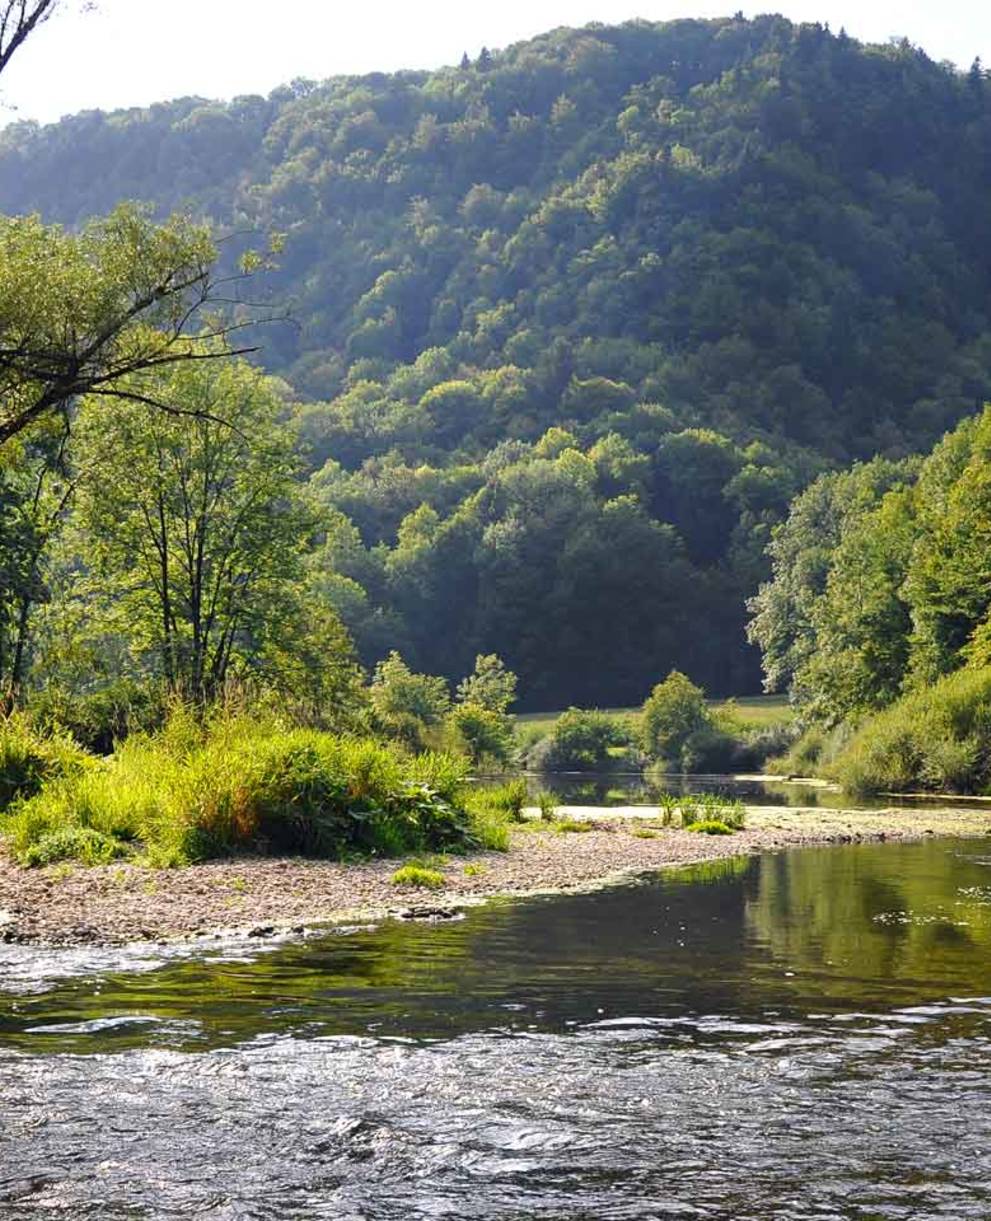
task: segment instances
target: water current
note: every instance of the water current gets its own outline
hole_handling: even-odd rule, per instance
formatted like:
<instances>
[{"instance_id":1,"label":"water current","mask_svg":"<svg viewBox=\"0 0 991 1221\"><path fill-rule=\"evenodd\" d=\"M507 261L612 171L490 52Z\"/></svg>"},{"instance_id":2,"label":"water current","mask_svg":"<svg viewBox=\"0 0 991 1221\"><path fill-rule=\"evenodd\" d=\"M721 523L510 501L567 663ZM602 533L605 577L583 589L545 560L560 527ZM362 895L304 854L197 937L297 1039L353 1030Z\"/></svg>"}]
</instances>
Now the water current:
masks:
<instances>
[{"instance_id":1,"label":"water current","mask_svg":"<svg viewBox=\"0 0 991 1221\"><path fill-rule=\"evenodd\" d=\"M674 1218L901 1219L991 1217L991 847L986 841L933 840L918 844L850 845L728 860L593 894L489 904L437 923L392 922L263 947L43 951L0 945L0 1219L42 1218L393 1221L447 1218L516 1221L625 1221Z\"/></svg>"}]
</instances>

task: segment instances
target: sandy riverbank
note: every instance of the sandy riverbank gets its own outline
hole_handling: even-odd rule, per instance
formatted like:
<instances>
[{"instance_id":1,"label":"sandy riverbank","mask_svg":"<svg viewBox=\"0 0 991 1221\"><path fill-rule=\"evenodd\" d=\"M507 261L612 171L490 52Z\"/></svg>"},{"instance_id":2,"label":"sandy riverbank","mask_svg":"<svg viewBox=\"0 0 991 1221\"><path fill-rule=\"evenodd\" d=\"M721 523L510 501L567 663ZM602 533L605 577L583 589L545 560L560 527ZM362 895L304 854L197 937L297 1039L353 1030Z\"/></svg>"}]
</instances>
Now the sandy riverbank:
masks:
<instances>
[{"instance_id":1,"label":"sandy riverbank","mask_svg":"<svg viewBox=\"0 0 991 1221\"><path fill-rule=\"evenodd\" d=\"M592 831L559 833L536 824L514 831L510 851L449 858L439 866L447 880L444 891L433 892L395 886L389 881L399 862L395 860L353 864L295 859L241 858L162 872L122 864L89 869L61 866L29 871L15 866L0 848L0 940L54 944L113 944L206 936L230 929L261 936L344 920L367 919L453 906L494 896L587 888L615 881L627 875L735 855L813 844L878 839L900 840L931 835L991 835L991 810L970 808L866 811L749 807L746 829L730 837L711 837L674 829L659 829L649 838L641 834L657 811L647 808L594 809L562 807L559 814L591 821Z\"/></svg>"}]
</instances>

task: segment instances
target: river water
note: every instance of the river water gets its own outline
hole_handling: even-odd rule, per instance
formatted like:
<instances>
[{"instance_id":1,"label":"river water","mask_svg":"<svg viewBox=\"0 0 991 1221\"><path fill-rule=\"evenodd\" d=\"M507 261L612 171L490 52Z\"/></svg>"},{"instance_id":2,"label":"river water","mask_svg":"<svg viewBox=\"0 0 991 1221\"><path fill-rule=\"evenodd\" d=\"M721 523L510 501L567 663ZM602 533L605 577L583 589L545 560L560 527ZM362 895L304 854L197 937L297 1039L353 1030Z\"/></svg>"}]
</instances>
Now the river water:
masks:
<instances>
[{"instance_id":1,"label":"river water","mask_svg":"<svg viewBox=\"0 0 991 1221\"><path fill-rule=\"evenodd\" d=\"M483 1218L518 1221L625 1221L670 1218L899 1219L991 1217L991 844L935 839L921 844L852 845L725 861L594 894L490 904L435 924L397 922L258 949L33 952L0 945L0 1216L5 1220L183 1218L366 1221Z\"/></svg>"}]
</instances>

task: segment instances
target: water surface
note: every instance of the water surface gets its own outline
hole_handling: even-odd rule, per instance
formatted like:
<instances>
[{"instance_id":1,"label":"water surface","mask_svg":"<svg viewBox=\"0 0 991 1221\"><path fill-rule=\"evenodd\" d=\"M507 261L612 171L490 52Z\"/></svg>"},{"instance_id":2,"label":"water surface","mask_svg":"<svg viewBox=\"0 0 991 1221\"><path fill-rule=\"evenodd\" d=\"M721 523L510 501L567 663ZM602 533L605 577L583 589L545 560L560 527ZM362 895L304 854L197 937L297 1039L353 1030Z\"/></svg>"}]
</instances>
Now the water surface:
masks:
<instances>
[{"instance_id":1,"label":"water surface","mask_svg":"<svg viewBox=\"0 0 991 1221\"><path fill-rule=\"evenodd\" d=\"M67 958L0 946L0 1214L4 1217L371 1219L430 1218L570 1219L727 1218L987 1218L991 1211L991 846L984 841L935 841L922 844L852 845L717 862L598 894L490 904L437 924L392 922L251 953L226 946L206 956L67 952Z\"/></svg>"}]
</instances>

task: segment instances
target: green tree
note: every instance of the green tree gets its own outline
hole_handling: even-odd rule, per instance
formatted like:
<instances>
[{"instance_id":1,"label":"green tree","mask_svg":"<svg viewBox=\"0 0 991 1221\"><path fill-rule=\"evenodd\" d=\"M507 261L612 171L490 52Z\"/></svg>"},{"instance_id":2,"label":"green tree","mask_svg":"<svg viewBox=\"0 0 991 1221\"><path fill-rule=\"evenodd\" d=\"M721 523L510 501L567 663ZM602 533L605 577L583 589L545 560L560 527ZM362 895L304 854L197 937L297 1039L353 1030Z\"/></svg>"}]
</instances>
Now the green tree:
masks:
<instances>
[{"instance_id":1,"label":"green tree","mask_svg":"<svg viewBox=\"0 0 991 1221\"><path fill-rule=\"evenodd\" d=\"M711 728L711 718L706 705L703 690L678 671L672 671L664 681L656 685L643 705L641 734L644 748L653 758L675 765L681 764L682 753L692 736Z\"/></svg>"},{"instance_id":2,"label":"green tree","mask_svg":"<svg viewBox=\"0 0 991 1221\"><path fill-rule=\"evenodd\" d=\"M494 654L476 656L474 671L457 685L457 698L459 703L473 705L497 714L505 714L516 698L517 676L505 666L504 662Z\"/></svg>"},{"instance_id":3,"label":"green tree","mask_svg":"<svg viewBox=\"0 0 991 1221\"><path fill-rule=\"evenodd\" d=\"M428 731L441 724L450 709L450 695L444 678L412 672L399 654L394 651L376 666L370 690L372 706L384 728L404 740L415 749L423 748Z\"/></svg>"},{"instance_id":4,"label":"green tree","mask_svg":"<svg viewBox=\"0 0 991 1221\"><path fill-rule=\"evenodd\" d=\"M46 552L64 520L73 485L68 463L69 420L53 419L7 447L0 456L0 706L16 703L24 685L30 663L33 620L37 608L48 596L46 573Z\"/></svg>"},{"instance_id":5,"label":"green tree","mask_svg":"<svg viewBox=\"0 0 991 1221\"><path fill-rule=\"evenodd\" d=\"M198 699L209 699L234 675L265 674L299 636L300 600L304 593L302 557L317 522L299 494L292 432L279 422L284 410L278 386L244 362L187 362L157 373L150 389L169 411L132 407L124 412L104 398L86 400L79 425L80 461L77 508L78 545L87 573L83 591L99 603L104 621L124 640L138 669L162 676L170 686ZM328 645L331 658L345 646L336 628Z\"/></svg>"},{"instance_id":6,"label":"green tree","mask_svg":"<svg viewBox=\"0 0 991 1221\"><path fill-rule=\"evenodd\" d=\"M0 217L0 446L41 419L57 413L83 394L100 394L112 402L141 401L175 412L177 408L156 398L155 370L174 363L228 358L230 351L223 347L205 348L190 344L187 336L191 322L215 296L213 269L216 251L207 229L176 217L158 226L133 207L121 205L109 218L91 222L77 235L44 224L36 217Z\"/></svg>"}]
</instances>

